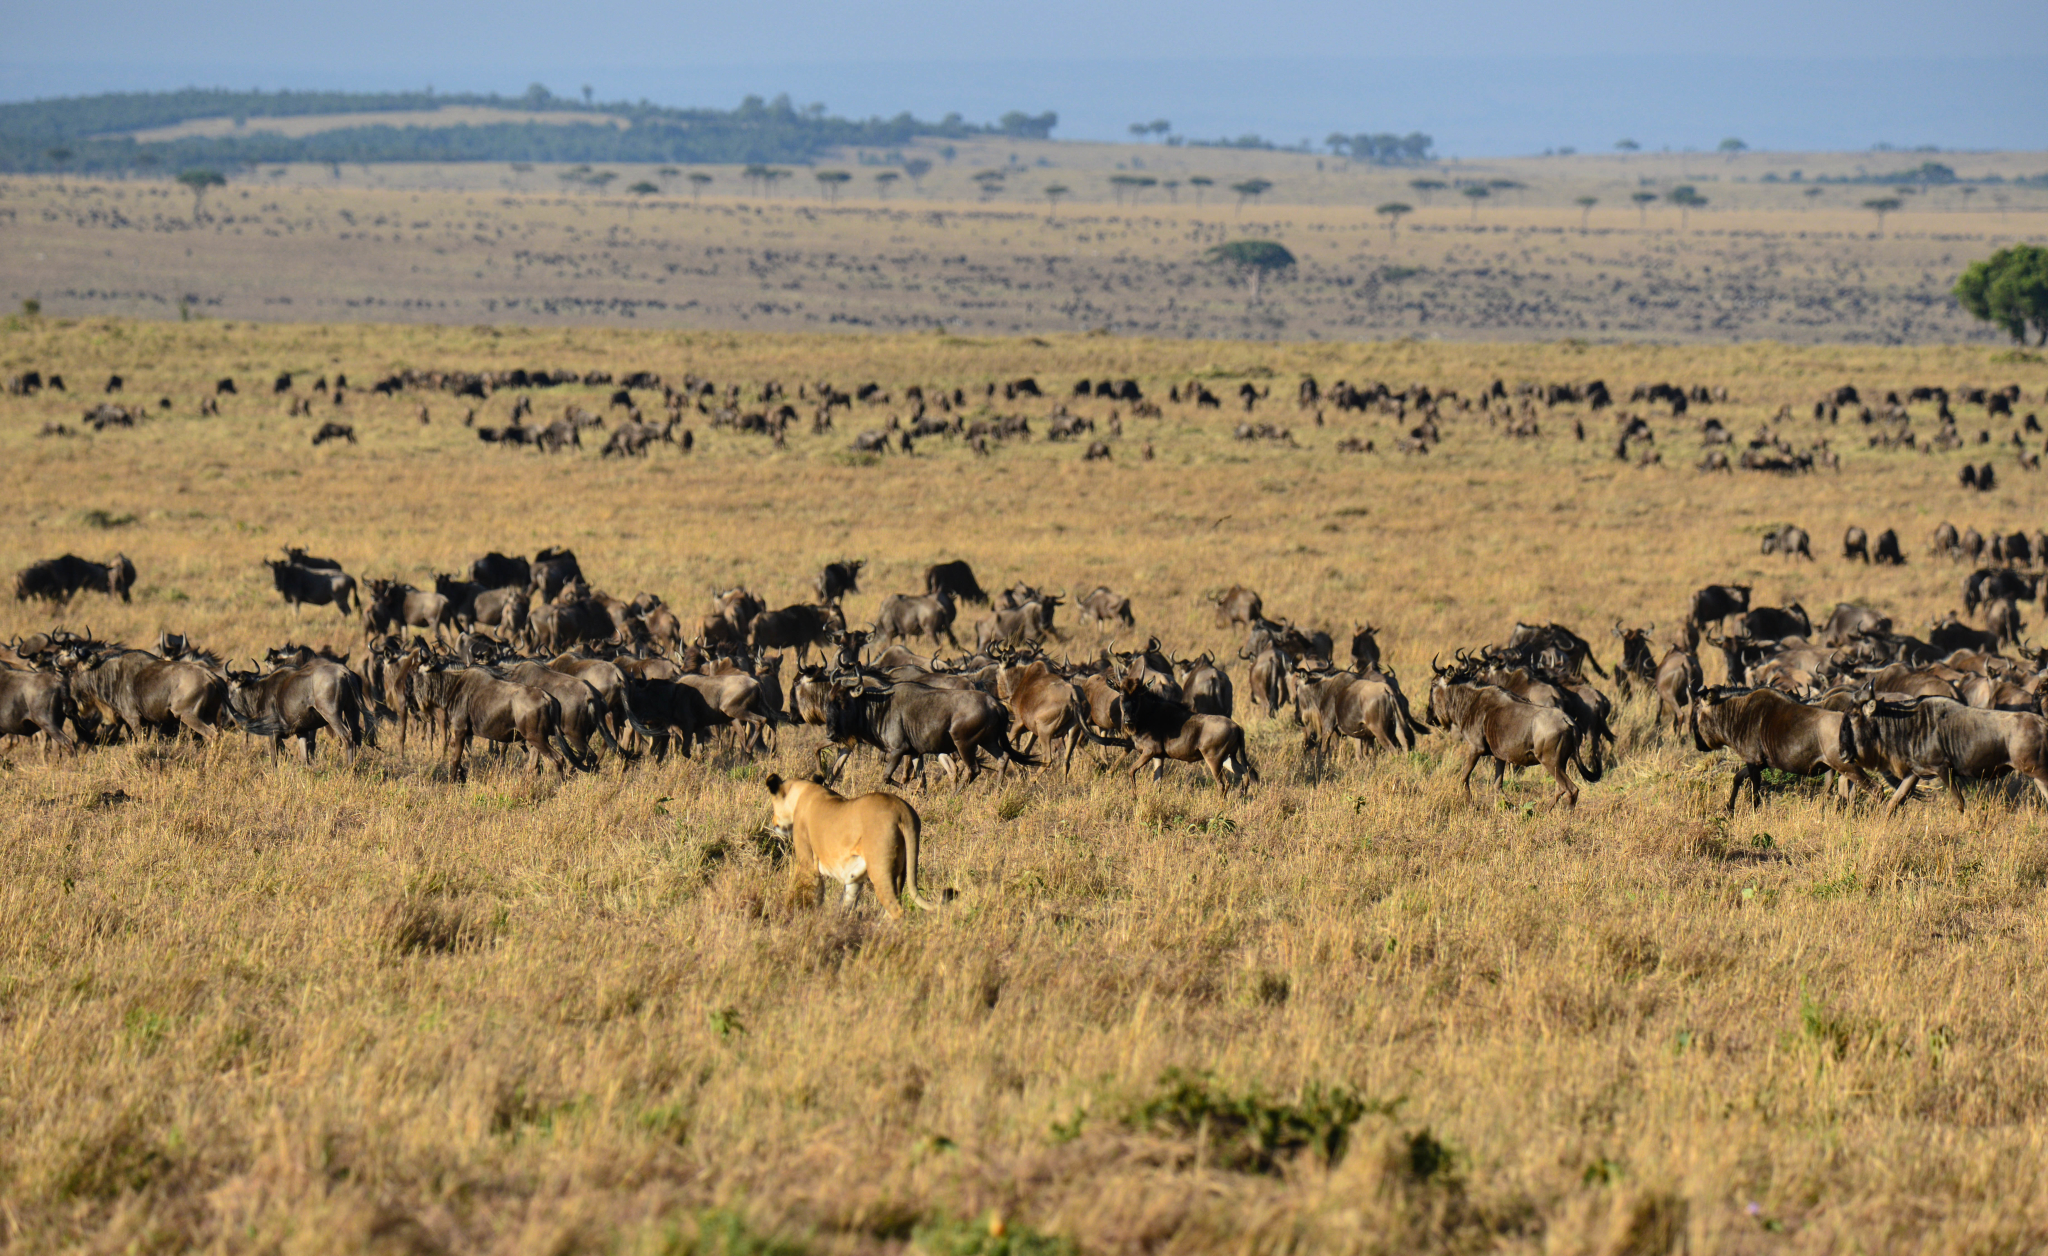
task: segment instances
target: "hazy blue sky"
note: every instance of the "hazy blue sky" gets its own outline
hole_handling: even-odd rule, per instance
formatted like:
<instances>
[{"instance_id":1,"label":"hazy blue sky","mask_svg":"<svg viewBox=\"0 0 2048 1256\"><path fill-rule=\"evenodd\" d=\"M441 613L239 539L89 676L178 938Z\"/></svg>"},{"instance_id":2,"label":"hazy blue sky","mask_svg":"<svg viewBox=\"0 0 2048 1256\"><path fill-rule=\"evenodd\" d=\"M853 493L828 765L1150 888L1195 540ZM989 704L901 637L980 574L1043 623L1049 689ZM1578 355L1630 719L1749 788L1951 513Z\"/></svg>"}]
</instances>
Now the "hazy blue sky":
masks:
<instances>
[{"instance_id":1,"label":"hazy blue sky","mask_svg":"<svg viewBox=\"0 0 2048 1256\"><path fill-rule=\"evenodd\" d=\"M2048 4L2040 0L1733 0L1689 5L1598 0L1562 5L1495 0L1370 5L1319 0L1107 2L1082 0L996 5L907 0L805 0L711 5L640 0L503 0L488 6L419 0L310 4L281 0L81 0L36 4L7 0L6 47L0 50L0 98L198 85L521 91L532 80L569 94L590 82L601 98L646 98L668 104L733 104L744 92L783 93L848 114L960 111L978 121L1010 108L1060 110L1062 138L1120 138L1126 123L1163 115L1198 137L1256 131L1287 142L1340 130L1425 130L1462 155L1607 145L1626 132L1650 146L1710 146L1728 134L1771 148L1866 147L1873 143L2048 147Z\"/></svg>"}]
</instances>

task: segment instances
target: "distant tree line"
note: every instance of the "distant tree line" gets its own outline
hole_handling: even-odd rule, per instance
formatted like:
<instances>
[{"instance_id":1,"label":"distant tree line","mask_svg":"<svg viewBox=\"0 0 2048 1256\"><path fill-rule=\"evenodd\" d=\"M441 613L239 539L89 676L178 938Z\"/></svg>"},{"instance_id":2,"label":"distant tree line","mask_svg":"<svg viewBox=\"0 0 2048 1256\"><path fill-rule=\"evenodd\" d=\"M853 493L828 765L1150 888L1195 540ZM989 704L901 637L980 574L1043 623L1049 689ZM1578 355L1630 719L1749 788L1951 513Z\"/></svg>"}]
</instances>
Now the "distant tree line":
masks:
<instances>
[{"instance_id":1,"label":"distant tree line","mask_svg":"<svg viewBox=\"0 0 2048 1256\"><path fill-rule=\"evenodd\" d=\"M1335 154L1346 156L1357 162L1385 165L1416 164L1430 160L1434 142L1431 136L1416 131L1404 135L1385 133L1361 133L1355 134L1331 133L1324 142Z\"/></svg>"},{"instance_id":2,"label":"distant tree line","mask_svg":"<svg viewBox=\"0 0 2048 1256\"><path fill-rule=\"evenodd\" d=\"M433 93L243 92L193 89L160 93L128 93L0 105L0 172L147 170L294 162L348 163L484 161L738 163L810 161L834 147L900 145L922 137L968 138L977 134L1049 139L1059 115L1011 111L990 125L969 124L955 112L934 123L903 112L892 118L848 119L828 115L821 104L797 108L785 94L770 101L750 95L734 110L666 108L645 102L604 104L557 97L537 83L521 96ZM431 110L452 104L547 112L600 113L627 122L498 123L474 126L358 126L293 137L259 131L145 143L109 133L142 130L207 118L255 118Z\"/></svg>"}]
</instances>

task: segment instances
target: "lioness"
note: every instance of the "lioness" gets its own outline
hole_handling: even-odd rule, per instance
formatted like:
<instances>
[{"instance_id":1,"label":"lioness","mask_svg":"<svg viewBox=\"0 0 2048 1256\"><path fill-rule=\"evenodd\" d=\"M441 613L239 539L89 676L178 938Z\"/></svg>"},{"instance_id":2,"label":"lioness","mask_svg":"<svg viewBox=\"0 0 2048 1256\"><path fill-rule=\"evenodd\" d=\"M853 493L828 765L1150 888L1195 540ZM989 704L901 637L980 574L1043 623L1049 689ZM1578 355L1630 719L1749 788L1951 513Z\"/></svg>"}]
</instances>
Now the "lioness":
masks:
<instances>
[{"instance_id":1,"label":"lioness","mask_svg":"<svg viewBox=\"0 0 2048 1256\"><path fill-rule=\"evenodd\" d=\"M818 780L789 782L774 774L764 782L773 799L773 827L776 835L792 840L791 871L797 889L815 887L822 904L827 877L843 886L842 903L850 908L857 902L863 877L871 884L882 907L893 918L903 917L899 894L924 910L933 906L921 898L915 885L921 823L915 810L901 798L881 791L849 799L838 795Z\"/></svg>"}]
</instances>

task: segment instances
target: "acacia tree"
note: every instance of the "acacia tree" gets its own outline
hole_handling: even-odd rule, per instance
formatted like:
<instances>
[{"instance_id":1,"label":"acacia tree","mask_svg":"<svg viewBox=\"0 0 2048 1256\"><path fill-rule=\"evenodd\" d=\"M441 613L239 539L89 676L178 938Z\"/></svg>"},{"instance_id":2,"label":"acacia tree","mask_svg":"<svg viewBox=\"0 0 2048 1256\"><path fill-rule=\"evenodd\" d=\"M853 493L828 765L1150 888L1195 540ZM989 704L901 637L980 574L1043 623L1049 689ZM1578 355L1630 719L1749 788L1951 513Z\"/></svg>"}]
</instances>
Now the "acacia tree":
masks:
<instances>
[{"instance_id":1,"label":"acacia tree","mask_svg":"<svg viewBox=\"0 0 2048 1256\"><path fill-rule=\"evenodd\" d=\"M1260 178L1252 178L1231 185L1231 190L1238 194L1237 208L1239 212L1247 201L1258 197L1271 188L1271 182Z\"/></svg>"},{"instance_id":2,"label":"acacia tree","mask_svg":"<svg viewBox=\"0 0 2048 1256\"><path fill-rule=\"evenodd\" d=\"M813 174L829 202L834 202L841 187L851 179L850 173L842 170L820 170Z\"/></svg>"},{"instance_id":3,"label":"acacia tree","mask_svg":"<svg viewBox=\"0 0 2048 1256\"><path fill-rule=\"evenodd\" d=\"M2039 330L2035 344L2048 346L2048 247L2017 245L1996 251L1990 258L1971 263L1952 289L1960 304L1975 317L2001 327L2017 342L2025 345L2030 324Z\"/></svg>"},{"instance_id":4,"label":"acacia tree","mask_svg":"<svg viewBox=\"0 0 2048 1256\"><path fill-rule=\"evenodd\" d=\"M1416 192L1426 207L1431 203L1431 194L1445 189L1448 185L1441 180L1430 178L1417 178L1409 182L1409 186Z\"/></svg>"},{"instance_id":5,"label":"acacia tree","mask_svg":"<svg viewBox=\"0 0 2048 1256\"><path fill-rule=\"evenodd\" d=\"M900 180L901 176L899 172L892 170L883 170L874 176L879 196L885 200L894 183Z\"/></svg>"},{"instance_id":6,"label":"acacia tree","mask_svg":"<svg viewBox=\"0 0 2048 1256\"><path fill-rule=\"evenodd\" d=\"M1472 219L1476 224L1480 202L1490 196L1490 191L1486 186L1475 184L1461 189L1461 194L1467 198L1471 206L1472 212Z\"/></svg>"},{"instance_id":7,"label":"acacia tree","mask_svg":"<svg viewBox=\"0 0 2048 1256\"><path fill-rule=\"evenodd\" d=\"M1412 207L1402 202L1388 202L1377 206L1375 213L1387 219L1390 239L1390 248L1394 244L1399 221L1402 216L1412 212Z\"/></svg>"},{"instance_id":8,"label":"acacia tree","mask_svg":"<svg viewBox=\"0 0 2048 1256\"><path fill-rule=\"evenodd\" d=\"M1598 198L1590 195L1576 198L1575 202L1582 210L1582 234L1586 233L1589 228L1590 211L1598 202Z\"/></svg>"},{"instance_id":9,"label":"acacia tree","mask_svg":"<svg viewBox=\"0 0 2048 1256\"><path fill-rule=\"evenodd\" d=\"M1204 192L1214 184L1214 179L1204 175L1194 175L1189 178L1187 183L1195 189L1196 204L1201 206Z\"/></svg>"},{"instance_id":10,"label":"acacia tree","mask_svg":"<svg viewBox=\"0 0 2048 1256\"><path fill-rule=\"evenodd\" d=\"M195 221L199 216L205 192L210 188L224 186L226 182L225 177L216 170L201 168L193 168L181 172L177 177L177 181L192 191L195 199L194 210Z\"/></svg>"},{"instance_id":11,"label":"acacia tree","mask_svg":"<svg viewBox=\"0 0 2048 1256\"><path fill-rule=\"evenodd\" d=\"M714 181L714 176L706 172L694 171L688 175L688 179L692 186L693 200L700 200L702 192L706 187Z\"/></svg>"},{"instance_id":12,"label":"acacia tree","mask_svg":"<svg viewBox=\"0 0 2048 1256\"><path fill-rule=\"evenodd\" d=\"M1654 192L1638 191L1630 195L1630 199L1639 209L1639 225L1646 227L1647 223L1647 207L1659 199Z\"/></svg>"},{"instance_id":13,"label":"acacia tree","mask_svg":"<svg viewBox=\"0 0 2048 1256\"><path fill-rule=\"evenodd\" d=\"M1882 238L1884 230L1884 221L1887 214L1902 208L1903 204L1901 199L1894 197L1881 197L1865 200L1862 207L1876 214L1878 235Z\"/></svg>"},{"instance_id":14,"label":"acacia tree","mask_svg":"<svg viewBox=\"0 0 2048 1256\"><path fill-rule=\"evenodd\" d=\"M932 164L930 160L923 158L912 158L905 161L903 169L906 176L911 179L915 188L921 193L921 180L932 170Z\"/></svg>"},{"instance_id":15,"label":"acacia tree","mask_svg":"<svg viewBox=\"0 0 2048 1256\"><path fill-rule=\"evenodd\" d=\"M1209 259L1236 267L1249 280L1251 292L1250 303L1255 305L1259 302L1262 278L1268 273L1283 271L1296 266L1296 257L1282 245L1271 240L1237 240L1215 246L1208 251Z\"/></svg>"},{"instance_id":16,"label":"acacia tree","mask_svg":"<svg viewBox=\"0 0 2048 1256\"><path fill-rule=\"evenodd\" d=\"M1058 200L1069 194L1070 190L1067 186L1057 183L1046 185L1043 191L1049 203L1049 217L1055 217Z\"/></svg>"},{"instance_id":17,"label":"acacia tree","mask_svg":"<svg viewBox=\"0 0 2048 1256\"><path fill-rule=\"evenodd\" d=\"M1666 199L1681 208L1681 230L1687 229L1689 209L1703 207L1707 204L1707 199L1700 195L1692 185L1680 185L1673 188L1667 195Z\"/></svg>"}]
</instances>

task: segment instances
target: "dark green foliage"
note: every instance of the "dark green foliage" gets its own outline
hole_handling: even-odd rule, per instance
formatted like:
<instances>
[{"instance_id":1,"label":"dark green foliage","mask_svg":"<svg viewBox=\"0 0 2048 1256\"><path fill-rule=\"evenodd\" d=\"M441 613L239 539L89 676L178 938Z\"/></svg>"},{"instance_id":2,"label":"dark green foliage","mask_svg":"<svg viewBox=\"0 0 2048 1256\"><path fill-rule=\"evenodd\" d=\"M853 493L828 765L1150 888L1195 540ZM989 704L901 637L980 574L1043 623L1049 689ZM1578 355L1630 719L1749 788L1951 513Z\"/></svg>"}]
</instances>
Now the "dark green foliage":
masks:
<instances>
[{"instance_id":1,"label":"dark green foliage","mask_svg":"<svg viewBox=\"0 0 2048 1256\"><path fill-rule=\"evenodd\" d=\"M1957 281L1953 291L1961 305L1975 317L2001 327L2017 342L2025 344L2030 323L2037 330L2036 344L2048 344L2048 247L2018 245L1995 252L1991 258L1972 263Z\"/></svg>"},{"instance_id":2,"label":"dark green foliage","mask_svg":"<svg viewBox=\"0 0 2048 1256\"><path fill-rule=\"evenodd\" d=\"M1268 1098L1256 1089L1234 1095L1216 1086L1211 1076L1171 1069L1162 1077L1160 1094L1129 1109L1121 1119L1128 1127L1173 1136L1196 1136L1204 1140L1211 1164L1246 1173L1277 1173L1283 1160L1307 1150L1330 1166L1340 1162L1348 1148L1351 1128L1369 1114L1391 1115L1397 1105L1364 1099L1346 1088L1309 1085L1292 1104ZM1420 1177L1429 1177L1448 1165L1447 1152L1425 1132L1409 1140L1411 1167Z\"/></svg>"}]
</instances>

